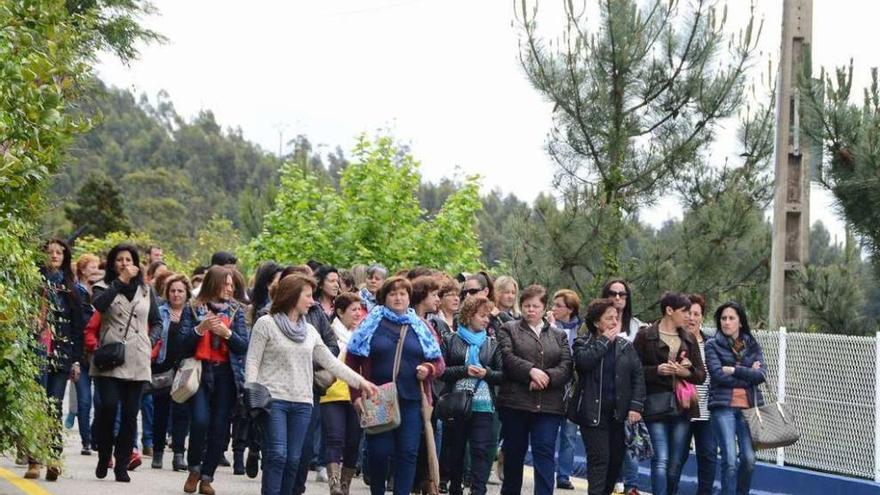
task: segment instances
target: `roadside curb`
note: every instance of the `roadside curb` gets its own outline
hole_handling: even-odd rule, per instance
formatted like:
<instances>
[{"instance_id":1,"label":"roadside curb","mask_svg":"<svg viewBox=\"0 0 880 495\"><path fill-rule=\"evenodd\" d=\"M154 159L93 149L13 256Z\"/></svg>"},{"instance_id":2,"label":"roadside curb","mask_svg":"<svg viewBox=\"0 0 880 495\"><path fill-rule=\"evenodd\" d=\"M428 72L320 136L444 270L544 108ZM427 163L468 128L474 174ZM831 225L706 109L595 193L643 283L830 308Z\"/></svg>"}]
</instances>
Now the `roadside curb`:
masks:
<instances>
[{"instance_id":1,"label":"roadside curb","mask_svg":"<svg viewBox=\"0 0 880 495\"><path fill-rule=\"evenodd\" d=\"M0 479L4 480L22 492L27 495L52 495L51 493L35 482L23 478L18 474L3 468L0 468Z\"/></svg>"}]
</instances>

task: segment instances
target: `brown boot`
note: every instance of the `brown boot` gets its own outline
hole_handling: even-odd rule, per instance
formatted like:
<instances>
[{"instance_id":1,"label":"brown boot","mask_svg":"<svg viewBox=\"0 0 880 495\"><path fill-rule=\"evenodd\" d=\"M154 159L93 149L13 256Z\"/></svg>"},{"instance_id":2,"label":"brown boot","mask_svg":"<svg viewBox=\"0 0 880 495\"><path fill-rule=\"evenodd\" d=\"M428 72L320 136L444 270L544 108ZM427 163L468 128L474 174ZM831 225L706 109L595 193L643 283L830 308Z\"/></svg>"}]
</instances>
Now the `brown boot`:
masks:
<instances>
[{"instance_id":1,"label":"brown boot","mask_svg":"<svg viewBox=\"0 0 880 495\"><path fill-rule=\"evenodd\" d=\"M62 469L58 466L48 466L45 477L46 481L56 481L59 477Z\"/></svg>"},{"instance_id":2,"label":"brown boot","mask_svg":"<svg viewBox=\"0 0 880 495\"><path fill-rule=\"evenodd\" d=\"M340 464L336 463L329 463L326 467L328 476L328 483L330 491L330 495L344 495L341 486L341 471Z\"/></svg>"},{"instance_id":3,"label":"brown boot","mask_svg":"<svg viewBox=\"0 0 880 495\"><path fill-rule=\"evenodd\" d=\"M39 479L40 476L41 466L39 463L30 462L26 471L24 475L24 479Z\"/></svg>"},{"instance_id":4,"label":"brown boot","mask_svg":"<svg viewBox=\"0 0 880 495\"><path fill-rule=\"evenodd\" d=\"M204 480L202 480L199 485L199 494L204 495L215 495L215 491L211 485L211 482Z\"/></svg>"},{"instance_id":5,"label":"brown boot","mask_svg":"<svg viewBox=\"0 0 880 495\"><path fill-rule=\"evenodd\" d=\"M343 467L341 470L341 488L343 495L350 495L350 488L351 482L354 477L356 473L356 469Z\"/></svg>"},{"instance_id":6,"label":"brown boot","mask_svg":"<svg viewBox=\"0 0 880 495\"><path fill-rule=\"evenodd\" d=\"M184 492L189 493L195 493L201 477L200 473L196 471L190 471L186 481L183 488Z\"/></svg>"}]
</instances>

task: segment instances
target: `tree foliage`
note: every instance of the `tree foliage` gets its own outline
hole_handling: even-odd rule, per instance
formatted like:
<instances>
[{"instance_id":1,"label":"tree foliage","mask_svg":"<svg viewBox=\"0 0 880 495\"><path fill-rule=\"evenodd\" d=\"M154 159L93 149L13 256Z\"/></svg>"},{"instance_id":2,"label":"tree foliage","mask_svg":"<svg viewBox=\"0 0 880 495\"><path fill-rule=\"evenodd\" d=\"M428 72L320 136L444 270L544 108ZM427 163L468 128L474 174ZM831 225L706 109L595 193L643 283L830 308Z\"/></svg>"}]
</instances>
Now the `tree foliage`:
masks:
<instances>
[{"instance_id":1,"label":"tree foliage","mask_svg":"<svg viewBox=\"0 0 880 495\"><path fill-rule=\"evenodd\" d=\"M112 232L131 232L131 225L123 207L123 200L121 192L115 183L105 177L94 175L82 185L77 193L75 202L64 207L66 219L71 223L76 234L100 237Z\"/></svg>"},{"instance_id":2,"label":"tree foliage","mask_svg":"<svg viewBox=\"0 0 880 495\"><path fill-rule=\"evenodd\" d=\"M353 162L341 170L338 189L322 181L320 176L302 163L287 162L282 168L280 185L273 210L266 215L261 234L249 244L248 257L252 260L272 259L285 262L302 262L313 259L342 266L378 261L393 267L424 265L454 271L479 267L480 250L476 232L476 214L480 207L477 177L470 177L448 197L438 212L429 219L424 219L418 198L420 179L417 161L408 153L403 153L390 137L384 135L370 141L362 135L353 152Z\"/></svg>"}]
</instances>

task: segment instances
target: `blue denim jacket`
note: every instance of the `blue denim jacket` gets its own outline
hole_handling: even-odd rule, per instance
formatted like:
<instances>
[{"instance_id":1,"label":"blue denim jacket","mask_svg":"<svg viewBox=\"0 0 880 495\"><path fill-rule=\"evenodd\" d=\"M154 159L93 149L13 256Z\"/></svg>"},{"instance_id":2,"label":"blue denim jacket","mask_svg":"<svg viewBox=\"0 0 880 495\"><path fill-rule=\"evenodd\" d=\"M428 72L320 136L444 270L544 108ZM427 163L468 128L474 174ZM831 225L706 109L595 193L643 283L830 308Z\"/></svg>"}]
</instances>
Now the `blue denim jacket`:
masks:
<instances>
[{"instance_id":1,"label":"blue denim jacket","mask_svg":"<svg viewBox=\"0 0 880 495\"><path fill-rule=\"evenodd\" d=\"M756 339L749 334L743 332L742 336L746 344L743 361L737 365L735 355L723 333L719 330L715 337L705 342L706 365L711 378L709 391L708 404L709 409L720 407L729 407L732 399L732 392L734 388L745 388L750 406L754 406L757 398L757 406L764 405L763 397L757 386L766 381L766 365L761 348ZM735 368L734 374L727 374L721 369L726 366L731 366ZM755 369L751 367L756 361L761 363L760 368Z\"/></svg>"},{"instance_id":2,"label":"blue denim jacket","mask_svg":"<svg viewBox=\"0 0 880 495\"><path fill-rule=\"evenodd\" d=\"M229 352L230 365L234 374L236 383L239 389L244 385L244 369L249 340L249 335L244 316L244 309L239 303L232 303L230 306L232 335L227 341ZM201 336L196 333L195 328L206 316L206 312L203 307L195 307L191 304L186 304L181 316L180 348L182 353L181 358L194 357L196 348Z\"/></svg>"}]
</instances>

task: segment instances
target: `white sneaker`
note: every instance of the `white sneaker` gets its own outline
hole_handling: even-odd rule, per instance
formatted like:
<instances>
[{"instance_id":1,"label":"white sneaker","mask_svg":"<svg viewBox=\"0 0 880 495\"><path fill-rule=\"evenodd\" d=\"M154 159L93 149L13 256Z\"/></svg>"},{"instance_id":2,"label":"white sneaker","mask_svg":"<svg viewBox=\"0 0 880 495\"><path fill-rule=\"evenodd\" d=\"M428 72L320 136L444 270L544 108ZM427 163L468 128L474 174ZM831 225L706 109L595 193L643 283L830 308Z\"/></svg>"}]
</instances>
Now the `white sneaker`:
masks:
<instances>
[{"instance_id":1,"label":"white sneaker","mask_svg":"<svg viewBox=\"0 0 880 495\"><path fill-rule=\"evenodd\" d=\"M318 468L316 477L316 481L319 482L326 482L328 481L328 477L326 467L322 467L324 466Z\"/></svg>"},{"instance_id":2,"label":"white sneaker","mask_svg":"<svg viewBox=\"0 0 880 495\"><path fill-rule=\"evenodd\" d=\"M617 482L614 486L614 493L617 494L623 494L624 492L624 484L621 482Z\"/></svg>"}]
</instances>

